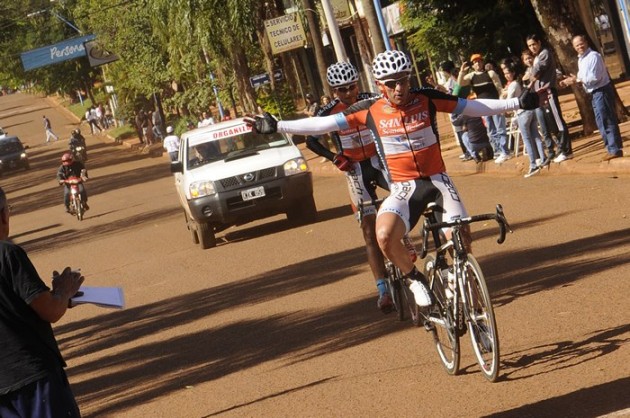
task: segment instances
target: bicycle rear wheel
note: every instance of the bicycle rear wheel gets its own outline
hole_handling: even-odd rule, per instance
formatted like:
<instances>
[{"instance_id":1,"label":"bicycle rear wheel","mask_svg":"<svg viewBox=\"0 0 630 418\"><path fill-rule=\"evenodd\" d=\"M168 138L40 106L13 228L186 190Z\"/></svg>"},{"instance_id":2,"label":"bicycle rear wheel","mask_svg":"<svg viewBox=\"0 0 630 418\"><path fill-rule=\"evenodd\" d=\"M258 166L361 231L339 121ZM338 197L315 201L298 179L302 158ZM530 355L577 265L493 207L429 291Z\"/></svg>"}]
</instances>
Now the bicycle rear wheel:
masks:
<instances>
[{"instance_id":1,"label":"bicycle rear wheel","mask_svg":"<svg viewBox=\"0 0 630 418\"><path fill-rule=\"evenodd\" d=\"M500 357L498 332L490 295L481 268L473 255L469 254L465 267L465 297L468 302L468 322L473 349L479 365L485 378L492 382L496 381L500 367L499 362Z\"/></svg>"},{"instance_id":2,"label":"bicycle rear wheel","mask_svg":"<svg viewBox=\"0 0 630 418\"><path fill-rule=\"evenodd\" d=\"M453 310L453 301L447 297L444 290L447 285L447 279L441 277L440 271L437 271L434 257L430 255L426 257L424 272L436 300L436 303L429 313L429 317L432 327L431 331L434 339L436 349L439 355L440 359L448 374L455 375L459 373L460 355L460 345L456 322Z\"/></svg>"},{"instance_id":3,"label":"bicycle rear wheel","mask_svg":"<svg viewBox=\"0 0 630 418\"><path fill-rule=\"evenodd\" d=\"M389 260L386 264L387 280L387 285L394 304L394 307L397 313L397 318L401 321L405 320L405 315L403 305L403 290L401 286L401 277L402 275L399 269L394 266Z\"/></svg>"}]
</instances>

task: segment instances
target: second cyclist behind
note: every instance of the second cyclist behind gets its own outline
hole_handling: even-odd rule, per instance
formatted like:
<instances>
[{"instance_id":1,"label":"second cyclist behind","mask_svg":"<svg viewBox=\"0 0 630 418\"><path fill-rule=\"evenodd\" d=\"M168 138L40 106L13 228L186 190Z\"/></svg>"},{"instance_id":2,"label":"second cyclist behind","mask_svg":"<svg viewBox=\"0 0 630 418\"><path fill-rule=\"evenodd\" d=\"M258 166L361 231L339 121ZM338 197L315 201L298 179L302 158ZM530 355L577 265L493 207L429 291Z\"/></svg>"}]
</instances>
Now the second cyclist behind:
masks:
<instances>
[{"instance_id":1,"label":"second cyclist behind","mask_svg":"<svg viewBox=\"0 0 630 418\"><path fill-rule=\"evenodd\" d=\"M383 173L377 154L373 135L365 125L340 130L330 133L338 151L336 154L326 148L320 141L320 137L308 136L306 140L307 148L319 155L333 162L337 168L345 173L353 212L356 214L360 203L377 200L376 187L378 186L385 190L390 190ZM327 82L334 90L335 97L332 101L318 111L317 116L326 116L342 112L360 100L379 97L374 93L359 93L358 86L359 75L357 70L352 64L345 62L337 62L327 68ZM384 257L377 243L375 229L377 209L374 205L363 206L360 221L366 248L368 263L374 277L379 294L377 307L386 314L393 309L392 297L388 292L385 277Z\"/></svg>"}]
</instances>

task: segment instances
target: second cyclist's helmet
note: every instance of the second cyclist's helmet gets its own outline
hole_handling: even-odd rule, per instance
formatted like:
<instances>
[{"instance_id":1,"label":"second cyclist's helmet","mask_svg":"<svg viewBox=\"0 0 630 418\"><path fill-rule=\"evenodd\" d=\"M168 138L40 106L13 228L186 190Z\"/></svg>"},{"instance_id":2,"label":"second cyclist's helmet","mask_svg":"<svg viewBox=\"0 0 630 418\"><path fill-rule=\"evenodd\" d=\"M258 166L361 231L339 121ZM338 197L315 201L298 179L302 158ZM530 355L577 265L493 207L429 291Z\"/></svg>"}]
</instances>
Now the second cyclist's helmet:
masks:
<instances>
[{"instance_id":1,"label":"second cyclist's helmet","mask_svg":"<svg viewBox=\"0 0 630 418\"><path fill-rule=\"evenodd\" d=\"M328 67L327 72L327 78L328 84L332 87L338 87L358 82L359 76L357 69L351 64L347 62L341 61L333 64Z\"/></svg>"},{"instance_id":2,"label":"second cyclist's helmet","mask_svg":"<svg viewBox=\"0 0 630 418\"><path fill-rule=\"evenodd\" d=\"M412 68L410 58L404 53L397 50L388 50L378 54L374 60L372 68L373 76L377 79L383 79L383 78L391 75L405 72L410 73Z\"/></svg>"}]
</instances>

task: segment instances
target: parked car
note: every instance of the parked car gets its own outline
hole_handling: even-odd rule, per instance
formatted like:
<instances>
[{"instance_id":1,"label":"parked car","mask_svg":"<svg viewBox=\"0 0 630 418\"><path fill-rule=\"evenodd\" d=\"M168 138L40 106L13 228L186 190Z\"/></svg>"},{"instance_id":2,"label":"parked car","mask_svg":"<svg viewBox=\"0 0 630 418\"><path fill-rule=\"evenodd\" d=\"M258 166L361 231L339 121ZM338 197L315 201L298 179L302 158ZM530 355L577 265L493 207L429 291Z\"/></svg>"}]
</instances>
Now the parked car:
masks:
<instances>
[{"instance_id":1,"label":"parked car","mask_svg":"<svg viewBox=\"0 0 630 418\"><path fill-rule=\"evenodd\" d=\"M174 174L177 192L186 217L186 222L194 243L199 243L203 249L216 246L215 234L229 227L283 213L292 221L299 223L316 222L317 211L313 195L312 175L302 154L289 137L283 134L263 135L255 133L242 117L186 132L182 135L178 161L171 163L171 170Z\"/></svg>"},{"instance_id":2,"label":"parked car","mask_svg":"<svg viewBox=\"0 0 630 418\"><path fill-rule=\"evenodd\" d=\"M27 147L24 146L17 136L5 136L0 138L0 172L3 173L7 171L13 170L21 168L28 170L30 167L28 156L26 151Z\"/></svg>"}]
</instances>

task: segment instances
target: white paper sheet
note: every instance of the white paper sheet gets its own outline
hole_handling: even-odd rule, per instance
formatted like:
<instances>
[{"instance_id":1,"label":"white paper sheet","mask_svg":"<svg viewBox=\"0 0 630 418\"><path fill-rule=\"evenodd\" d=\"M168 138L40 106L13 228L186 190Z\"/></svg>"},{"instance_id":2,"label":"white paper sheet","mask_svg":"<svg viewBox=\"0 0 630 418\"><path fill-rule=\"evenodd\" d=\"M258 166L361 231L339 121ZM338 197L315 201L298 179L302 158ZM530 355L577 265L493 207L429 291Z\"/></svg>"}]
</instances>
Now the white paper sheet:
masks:
<instances>
[{"instance_id":1,"label":"white paper sheet","mask_svg":"<svg viewBox=\"0 0 630 418\"><path fill-rule=\"evenodd\" d=\"M70 302L70 306L76 306L80 304L90 303L102 307L120 309L124 308L124 296L122 288L118 287L93 287L81 286L78 292L83 292L83 295L71 298Z\"/></svg>"}]
</instances>

